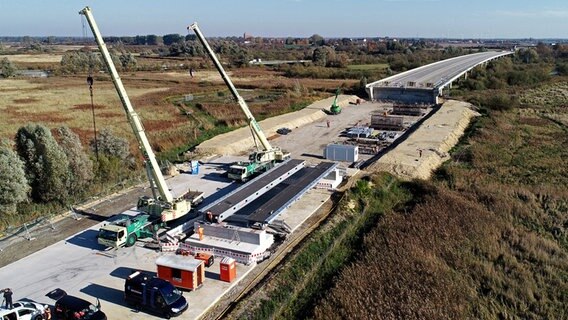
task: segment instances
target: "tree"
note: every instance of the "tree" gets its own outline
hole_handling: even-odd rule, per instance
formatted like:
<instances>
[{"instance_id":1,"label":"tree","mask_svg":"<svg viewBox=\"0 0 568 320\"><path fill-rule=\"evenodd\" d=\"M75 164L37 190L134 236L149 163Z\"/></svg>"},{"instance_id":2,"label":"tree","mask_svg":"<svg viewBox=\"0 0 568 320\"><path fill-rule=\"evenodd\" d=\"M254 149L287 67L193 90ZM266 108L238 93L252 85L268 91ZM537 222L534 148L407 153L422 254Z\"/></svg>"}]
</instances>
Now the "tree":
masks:
<instances>
[{"instance_id":1,"label":"tree","mask_svg":"<svg viewBox=\"0 0 568 320\"><path fill-rule=\"evenodd\" d=\"M86 52L77 51L73 52L68 52L64 54L60 63L62 71L66 73L71 73L84 72L88 71L93 72L104 69L103 64L101 60L99 55L93 52Z\"/></svg>"},{"instance_id":2,"label":"tree","mask_svg":"<svg viewBox=\"0 0 568 320\"><path fill-rule=\"evenodd\" d=\"M538 62L539 57L537 51L531 48L529 49L522 49L517 52L517 55L519 59L523 62L528 64L530 63L534 63Z\"/></svg>"},{"instance_id":3,"label":"tree","mask_svg":"<svg viewBox=\"0 0 568 320\"><path fill-rule=\"evenodd\" d=\"M136 36L134 39L134 44L142 45L146 44L146 36Z\"/></svg>"},{"instance_id":4,"label":"tree","mask_svg":"<svg viewBox=\"0 0 568 320\"><path fill-rule=\"evenodd\" d=\"M137 61L134 56L130 53L124 53L119 56L119 58L120 64L123 70L126 70L130 71L135 70L137 65Z\"/></svg>"},{"instance_id":5,"label":"tree","mask_svg":"<svg viewBox=\"0 0 568 320\"><path fill-rule=\"evenodd\" d=\"M18 155L22 158L25 164L26 172L26 177L30 183L32 199L43 202L47 202L56 200L63 203L67 200L68 192L67 188L69 176L67 169L69 165L67 157L52 135L49 129L42 125L36 124L29 124L24 127L21 127L16 134L16 147Z\"/></svg>"},{"instance_id":6,"label":"tree","mask_svg":"<svg viewBox=\"0 0 568 320\"><path fill-rule=\"evenodd\" d=\"M161 38L156 35L147 35L146 38L146 44L149 45L159 45L160 39Z\"/></svg>"},{"instance_id":7,"label":"tree","mask_svg":"<svg viewBox=\"0 0 568 320\"><path fill-rule=\"evenodd\" d=\"M168 46L174 43L176 43L182 40L183 38L181 35L177 34L167 34L163 36L163 44Z\"/></svg>"},{"instance_id":8,"label":"tree","mask_svg":"<svg viewBox=\"0 0 568 320\"><path fill-rule=\"evenodd\" d=\"M193 57L198 56L202 56L205 54L202 46L195 41L187 41L183 42L176 42L169 46L169 56L191 56Z\"/></svg>"},{"instance_id":9,"label":"tree","mask_svg":"<svg viewBox=\"0 0 568 320\"><path fill-rule=\"evenodd\" d=\"M55 44L56 42L56 37L54 36L48 36L46 39L46 43L49 44Z\"/></svg>"},{"instance_id":10,"label":"tree","mask_svg":"<svg viewBox=\"0 0 568 320\"><path fill-rule=\"evenodd\" d=\"M82 194L85 189L92 180L94 176L93 171L93 164L83 149L79 136L72 131L68 127L64 126L57 129L57 133L59 140L59 144L65 153L69 163L69 170L70 176L68 182L68 190L71 195L77 195Z\"/></svg>"},{"instance_id":11,"label":"tree","mask_svg":"<svg viewBox=\"0 0 568 320\"><path fill-rule=\"evenodd\" d=\"M322 46L325 44L325 40L321 35L315 34L309 38L310 43L313 45L318 46Z\"/></svg>"},{"instance_id":12,"label":"tree","mask_svg":"<svg viewBox=\"0 0 568 320\"><path fill-rule=\"evenodd\" d=\"M118 137L113 134L111 130L107 128L103 128L98 135L96 144L98 148L99 153L108 156L117 158L121 160L126 160L129 155L129 145L128 141L124 138ZM95 150L95 141L91 139L90 146L93 151Z\"/></svg>"},{"instance_id":13,"label":"tree","mask_svg":"<svg viewBox=\"0 0 568 320\"><path fill-rule=\"evenodd\" d=\"M313 53L313 57L312 59L314 64L318 66L329 66L331 61L335 61L335 50L331 47L326 46L322 46L315 49Z\"/></svg>"},{"instance_id":14,"label":"tree","mask_svg":"<svg viewBox=\"0 0 568 320\"><path fill-rule=\"evenodd\" d=\"M0 62L0 70L2 74L2 76L6 78L14 76L17 70L14 64L7 58L3 58Z\"/></svg>"},{"instance_id":15,"label":"tree","mask_svg":"<svg viewBox=\"0 0 568 320\"><path fill-rule=\"evenodd\" d=\"M27 200L30 188L24 172L24 162L17 156L9 142L5 140L0 143L0 213L12 214L16 212L17 204L18 204Z\"/></svg>"}]
</instances>

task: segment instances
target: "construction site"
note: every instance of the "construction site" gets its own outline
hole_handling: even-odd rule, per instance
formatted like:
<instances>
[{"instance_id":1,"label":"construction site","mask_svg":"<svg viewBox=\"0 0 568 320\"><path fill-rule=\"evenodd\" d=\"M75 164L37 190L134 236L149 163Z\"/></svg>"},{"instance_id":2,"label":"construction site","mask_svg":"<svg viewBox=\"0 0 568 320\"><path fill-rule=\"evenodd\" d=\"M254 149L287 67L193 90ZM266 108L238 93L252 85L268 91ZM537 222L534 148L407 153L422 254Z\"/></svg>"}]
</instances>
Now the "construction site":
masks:
<instances>
[{"instance_id":1,"label":"construction site","mask_svg":"<svg viewBox=\"0 0 568 320\"><path fill-rule=\"evenodd\" d=\"M330 200L335 191L367 171L387 171L405 179L427 179L433 170L447 158L449 149L455 144L475 114L466 103L452 101L436 104L390 101L373 101L363 97L339 94L316 102L298 111L257 122L196 23L187 28L195 34L235 101L234 107L240 109L247 119L247 126L212 138L202 143L193 151L197 156L194 161L178 164L166 176L160 169L144 128L128 96L88 6L80 12L87 20L143 156L152 195L140 197L132 208L2 268L0 282L14 289L18 295L43 304L52 303L44 294L57 287L89 301L101 300L100 306L109 319L152 319L175 316L185 319L197 319L205 317L217 303L229 293L242 290L257 266L267 263L273 254L286 247L290 238ZM158 310L150 297L131 304L124 300L130 289L125 283L139 276L138 271L165 280L184 291L183 295L175 291L176 298L184 297L187 302L183 307L169 305ZM94 209L84 205L64 219L76 219Z\"/></svg>"}]
</instances>

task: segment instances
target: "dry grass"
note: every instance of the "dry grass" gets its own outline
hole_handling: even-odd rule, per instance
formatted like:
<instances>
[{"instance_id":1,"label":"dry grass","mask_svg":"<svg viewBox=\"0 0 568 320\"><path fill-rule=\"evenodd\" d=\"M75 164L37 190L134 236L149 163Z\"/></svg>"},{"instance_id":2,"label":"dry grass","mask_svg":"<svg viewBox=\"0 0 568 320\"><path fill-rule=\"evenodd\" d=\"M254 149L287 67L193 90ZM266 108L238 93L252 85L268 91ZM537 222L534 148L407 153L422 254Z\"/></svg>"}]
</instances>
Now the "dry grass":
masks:
<instances>
[{"instance_id":1,"label":"dry grass","mask_svg":"<svg viewBox=\"0 0 568 320\"><path fill-rule=\"evenodd\" d=\"M39 122L51 127L66 125L73 129L90 129L92 125L92 118L89 91L82 78L56 78L25 80L0 80L0 88L4 92L0 97L0 110L10 116L0 119L0 137L9 138L13 137L18 128L30 122ZM95 105L95 113L103 111L104 117L108 118L110 114L125 115L114 88L109 81L96 81L94 97ZM133 88L131 83L125 83L129 96L133 99L155 92L164 92L169 88ZM125 117L116 122L112 123L99 122L99 127L108 126L115 128L118 133L124 136L131 136L130 129L127 125ZM163 118L163 112L151 112L144 108L136 108L142 118ZM92 130L89 134L80 136L84 144L92 135Z\"/></svg>"},{"instance_id":2,"label":"dry grass","mask_svg":"<svg viewBox=\"0 0 568 320\"><path fill-rule=\"evenodd\" d=\"M0 60L4 58L9 58L7 59L16 64L21 63L60 63L62 58L62 54L15 54L13 55L0 55Z\"/></svg>"},{"instance_id":3,"label":"dry grass","mask_svg":"<svg viewBox=\"0 0 568 320\"><path fill-rule=\"evenodd\" d=\"M566 126L550 120L542 110L566 117L568 111L563 105L563 91L548 85L528 92L535 103L528 109L495 112L479 121L470 133L469 139L454 150L451 161L438 171L435 181L408 184L415 196L415 204L403 211L388 214L366 238L362 251L362 261L345 268L330 291L315 310L315 319L363 318L386 319L561 319L567 318L568 284L568 202L568 170L566 166L568 138Z\"/></svg>"},{"instance_id":4,"label":"dry grass","mask_svg":"<svg viewBox=\"0 0 568 320\"><path fill-rule=\"evenodd\" d=\"M243 125L243 117L239 108L230 96L219 74L213 70L197 70L193 79L185 72L122 72L121 77L134 108L141 118L148 132L149 139L158 150L166 150L188 145L200 135L220 124L224 124L230 127ZM86 75L58 76L43 79L8 79L0 80L0 110L10 114L9 118L0 119L0 138L12 138L19 127L33 121L42 123L51 128L66 125L79 134L84 145L92 138L92 117L89 91L85 81ZM329 90L340 85L338 81L318 81L309 79L295 80L282 77L278 72L256 68L238 69L229 72L240 92L248 100L250 96L254 101L249 103L254 114L260 118L271 116L292 110L292 105L310 100L317 96L310 90ZM135 141L116 92L108 76L104 74L95 74L94 99L97 128L111 127L117 135L125 137L131 141L132 150L135 151ZM187 94L216 96L220 90L226 94L219 99L205 103L201 115L196 114L188 116L178 107L180 99ZM256 101L261 92L275 92L281 92L279 97ZM282 94L287 91L294 92L299 88L305 88L297 95Z\"/></svg>"}]
</instances>

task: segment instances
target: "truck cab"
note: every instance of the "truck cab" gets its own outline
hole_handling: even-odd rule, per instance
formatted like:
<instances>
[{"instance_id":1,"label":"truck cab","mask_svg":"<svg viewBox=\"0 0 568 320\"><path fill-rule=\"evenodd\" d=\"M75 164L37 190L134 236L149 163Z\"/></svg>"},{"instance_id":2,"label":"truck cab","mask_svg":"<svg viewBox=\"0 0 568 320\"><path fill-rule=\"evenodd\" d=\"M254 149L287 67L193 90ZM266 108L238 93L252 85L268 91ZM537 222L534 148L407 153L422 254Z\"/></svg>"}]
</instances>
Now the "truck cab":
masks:
<instances>
[{"instance_id":1,"label":"truck cab","mask_svg":"<svg viewBox=\"0 0 568 320\"><path fill-rule=\"evenodd\" d=\"M138 239L153 236L153 230L157 230L159 228L159 224L149 222L150 216L146 214L140 214L133 216L125 214L120 214L115 220L108 224L103 226L99 230L98 239L98 243L107 247L111 247L116 248L124 246L129 247L135 244Z\"/></svg>"},{"instance_id":2,"label":"truck cab","mask_svg":"<svg viewBox=\"0 0 568 320\"><path fill-rule=\"evenodd\" d=\"M111 247L116 248L125 244L126 242L127 232L126 228L118 225L109 224L100 228L97 238L98 239L98 243L107 247Z\"/></svg>"},{"instance_id":3,"label":"truck cab","mask_svg":"<svg viewBox=\"0 0 568 320\"><path fill-rule=\"evenodd\" d=\"M136 271L129 276L125 282L125 300L127 304L132 305L139 309L145 309L155 313L160 314L167 318L180 315L188 308L188 303L179 290L174 287L170 282L153 276L149 274Z\"/></svg>"},{"instance_id":4,"label":"truck cab","mask_svg":"<svg viewBox=\"0 0 568 320\"><path fill-rule=\"evenodd\" d=\"M242 162L238 162L230 167L228 171L228 178L233 180L244 181L245 181L248 175L250 175L249 171L250 171L247 167L247 165L251 165L243 162Z\"/></svg>"}]
</instances>

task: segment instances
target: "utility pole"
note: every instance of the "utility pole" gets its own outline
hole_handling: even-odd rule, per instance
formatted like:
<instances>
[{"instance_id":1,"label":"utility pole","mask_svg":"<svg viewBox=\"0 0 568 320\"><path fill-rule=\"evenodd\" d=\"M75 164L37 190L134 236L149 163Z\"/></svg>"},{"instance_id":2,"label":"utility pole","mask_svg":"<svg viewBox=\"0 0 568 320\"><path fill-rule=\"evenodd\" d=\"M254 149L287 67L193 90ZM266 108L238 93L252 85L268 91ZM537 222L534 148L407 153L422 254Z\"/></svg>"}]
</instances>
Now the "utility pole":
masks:
<instances>
[{"instance_id":1,"label":"utility pole","mask_svg":"<svg viewBox=\"0 0 568 320\"><path fill-rule=\"evenodd\" d=\"M95 150L97 161L99 160L98 146L97 133L95 115L94 105L93 92L93 78L91 74L87 77L87 82L89 86L91 102L92 115L93 121L95 148Z\"/></svg>"}]
</instances>

